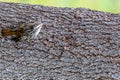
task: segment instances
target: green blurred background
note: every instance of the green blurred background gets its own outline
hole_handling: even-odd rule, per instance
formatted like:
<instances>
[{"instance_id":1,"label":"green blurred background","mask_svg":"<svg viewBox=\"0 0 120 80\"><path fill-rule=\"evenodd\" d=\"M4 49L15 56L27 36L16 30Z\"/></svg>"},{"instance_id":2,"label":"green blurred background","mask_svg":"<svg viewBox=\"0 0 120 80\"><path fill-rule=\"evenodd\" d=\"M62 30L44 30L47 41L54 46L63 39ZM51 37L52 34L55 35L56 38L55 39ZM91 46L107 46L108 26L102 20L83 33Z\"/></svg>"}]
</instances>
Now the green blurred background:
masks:
<instances>
[{"instance_id":1,"label":"green blurred background","mask_svg":"<svg viewBox=\"0 0 120 80\"><path fill-rule=\"evenodd\" d=\"M120 13L120 0L0 0L0 1L5 2L9 2L24 3L35 4L48 6L63 7L70 7L77 8L81 7L88 8L95 10L97 10L107 12L116 13Z\"/></svg>"}]
</instances>

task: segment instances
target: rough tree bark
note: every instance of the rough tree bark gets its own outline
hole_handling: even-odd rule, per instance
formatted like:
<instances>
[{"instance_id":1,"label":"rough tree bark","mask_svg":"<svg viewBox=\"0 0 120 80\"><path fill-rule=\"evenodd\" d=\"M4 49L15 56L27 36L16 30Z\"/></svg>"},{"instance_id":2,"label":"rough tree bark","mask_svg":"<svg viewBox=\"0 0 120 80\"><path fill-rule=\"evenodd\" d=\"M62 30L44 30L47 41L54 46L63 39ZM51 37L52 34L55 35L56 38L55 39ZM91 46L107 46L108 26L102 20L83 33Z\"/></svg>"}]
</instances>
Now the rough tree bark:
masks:
<instances>
[{"instance_id":1,"label":"rough tree bark","mask_svg":"<svg viewBox=\"0 0 120 80\"><path fill-rule=\"evenodd\" d=\"M22 4L10 3L5 3L1 2L0 5L0 30L5 27L8 28L12 28L17 27L19 22L35 22L40 20L43 22L44 26L41 31L36 40L32 41L32 43L28 43L27 41L23 41L15 42L13 41L0 38L0 79L7 80L17 80L21 79L26 80L120 80L120 14L114 14L97 11L88 9L80 8L59 8L47 7L35 5Z\"/></svg>"}]
</instances>

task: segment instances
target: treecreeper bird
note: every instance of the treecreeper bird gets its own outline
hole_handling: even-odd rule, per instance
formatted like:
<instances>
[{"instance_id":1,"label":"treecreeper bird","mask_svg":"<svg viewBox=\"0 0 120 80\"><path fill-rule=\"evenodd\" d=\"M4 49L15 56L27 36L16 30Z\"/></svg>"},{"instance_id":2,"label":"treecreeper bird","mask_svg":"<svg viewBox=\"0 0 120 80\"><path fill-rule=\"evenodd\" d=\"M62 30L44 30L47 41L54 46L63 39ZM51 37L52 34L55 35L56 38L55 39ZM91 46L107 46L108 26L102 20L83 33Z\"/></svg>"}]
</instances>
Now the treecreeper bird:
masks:
<instances>
[{"instance_id":1,"label":"treecreeper bird","mask_svg":"<svg viewBox=\"0 0 120 80\"><path fill-rule=\"evenodd\" d=\"M3 28L1 31L1 36L4 37L10 36L11 38L11 40L13 40L17 42L17 41L24 40L33 39L37 38L38 35L43 25L44 24L40 22L36 22L34 23L27 23L29 24L25 23L20 25L17 29Z\"/></svg>"}]
</instances>

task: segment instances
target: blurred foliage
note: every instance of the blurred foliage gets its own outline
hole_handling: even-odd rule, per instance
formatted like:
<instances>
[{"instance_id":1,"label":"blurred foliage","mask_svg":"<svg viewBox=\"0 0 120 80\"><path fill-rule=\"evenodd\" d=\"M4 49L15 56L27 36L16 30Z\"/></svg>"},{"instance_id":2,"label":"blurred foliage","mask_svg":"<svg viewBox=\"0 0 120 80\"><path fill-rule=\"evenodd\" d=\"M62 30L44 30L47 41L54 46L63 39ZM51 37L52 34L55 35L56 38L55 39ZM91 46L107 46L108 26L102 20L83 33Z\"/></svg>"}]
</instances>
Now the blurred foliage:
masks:
<instances>
[{"instance_id":1,"label":"blurred foliage","mask_svg":"<svg viewBox=\"0 0 120 80\"><path fill-rule=\"evenodd\" d=\"M63 7L70 7L77 8L81 7L88 8L101 11L109 12L116 13L120 13L120 0L0 0L0 1L5 2L10 2L23 3L36 4L48 6Z\"/></svg>"}]
</instances>

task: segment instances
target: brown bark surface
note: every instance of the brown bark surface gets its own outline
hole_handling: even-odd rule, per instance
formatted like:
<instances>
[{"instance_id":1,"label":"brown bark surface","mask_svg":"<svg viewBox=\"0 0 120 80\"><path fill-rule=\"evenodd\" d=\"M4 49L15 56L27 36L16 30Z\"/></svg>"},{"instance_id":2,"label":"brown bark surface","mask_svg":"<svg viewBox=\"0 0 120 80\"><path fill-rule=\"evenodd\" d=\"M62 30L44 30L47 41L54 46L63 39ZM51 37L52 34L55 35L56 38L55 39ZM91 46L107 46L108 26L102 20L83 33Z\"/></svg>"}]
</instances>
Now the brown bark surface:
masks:
<instances>
[{"instance_id":1,"label":"brown bark surface","mask_svg":"<svg viewBox=\"0 0 120 80\"><path fill-rule=\"evenodd\" d=\"M44 26L38 36L38 39L30 41L22 41L16 42L9 40L11 39L6 39L2 37L0 39L0 79L7 80L20 80L18 79L25 80L120 80L120 14L114 14L96 11L88 9L80 8L75 9L73 8L61 8L47 7L36 5L21 4L11 3L5 3L1 2L0 5L0 30L3 28L14 28L19 26L18 23L21 22L29 23L34 22L41 20L42 21Z\"/></svg>"}]
</instances>

